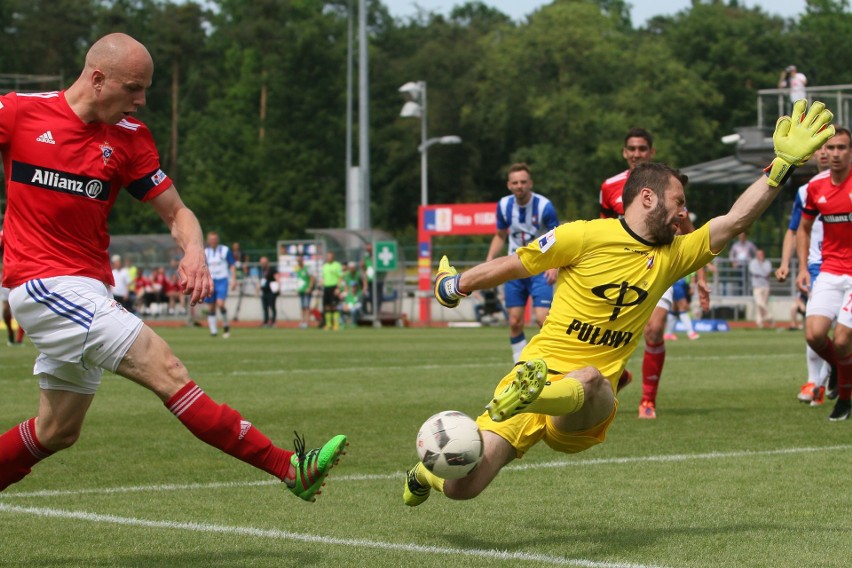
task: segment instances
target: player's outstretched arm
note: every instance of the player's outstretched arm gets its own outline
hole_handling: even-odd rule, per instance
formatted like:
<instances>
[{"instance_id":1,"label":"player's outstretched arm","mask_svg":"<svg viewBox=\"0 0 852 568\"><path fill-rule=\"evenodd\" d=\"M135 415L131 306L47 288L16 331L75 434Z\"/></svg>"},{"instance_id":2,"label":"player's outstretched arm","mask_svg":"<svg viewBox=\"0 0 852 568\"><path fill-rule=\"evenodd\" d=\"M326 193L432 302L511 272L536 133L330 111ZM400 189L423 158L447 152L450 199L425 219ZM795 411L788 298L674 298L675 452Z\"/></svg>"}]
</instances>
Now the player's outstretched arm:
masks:
<instances>
[{"instance_id":1,"label":"player's outstretched arm","mask_svg":"<svg viewBox=\"0 0 852 568\"><path fill-rule=\"evenodd\" d=\"M212 293L213 284L207 265L204 251L202 229L194 213L184 205L176 189L172 186L150 202L169 228L172 236L184 253L178 268L179 284L184 294L188 295L191 305L195 305Z\"/></svg>"},{"instance_id":2,"label":"player's outstretched arm","mask_svg":"<svg viewBox=\"0 0 852 568\"><path fill-rule=\"evenodd\" d=\"M468 296L472 291L493 288L510 280L532 276L523 265L516 254L500 257L479 265L459 275L454 267L450 266L446 255L442 258L435 281L435 295L439 302L446 307L454 308L458 306L461 299Z\"/></svg>"},{"instance_id":3,"label":"player's outstretched arm","mask_svg":"<svg viewBox=\"0 0 852 568\"><path fill-rule=\"evenodd\" d=\"M784 116L778 119L773 137L776 156L768 170L768 177L761 176L740 196L726 215L714 218L710 222L710 249L717 253L738 234L746 230L763 212L779 193L779 189L796 167L805 163L815 151L834 135L834 127L830 123L833 117L822 102L815 101L808 110L806 100L800 100L795 103L792 117Z\"/></svg>"}]
</instances>

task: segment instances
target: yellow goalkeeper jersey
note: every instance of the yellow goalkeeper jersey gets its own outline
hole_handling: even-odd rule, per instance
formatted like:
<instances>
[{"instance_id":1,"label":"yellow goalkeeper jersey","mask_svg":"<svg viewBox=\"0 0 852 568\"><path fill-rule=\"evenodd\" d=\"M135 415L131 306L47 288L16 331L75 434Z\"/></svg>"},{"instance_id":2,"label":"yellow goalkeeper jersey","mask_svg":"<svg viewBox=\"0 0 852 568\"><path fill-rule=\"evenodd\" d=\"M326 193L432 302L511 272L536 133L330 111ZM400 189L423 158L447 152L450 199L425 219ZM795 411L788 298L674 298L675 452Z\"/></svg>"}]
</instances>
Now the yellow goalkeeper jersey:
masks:
<instances>
[{"instance_id":1,"label":"yellow goalkeeper jersey","mask_svg":"<svg viewBox=\"0 0 852 568\"><path fill-rule=\"evenodd\" d=\"M660 298L674 282L708 263L714 255L710 250L708 224L688 235L676 236L671 244L660 246L647 242L631 231L622 219L598 219L563 224L516 252L529 273L536 274L552 268L559 268L552 306L540 333L533 337L522 353L521 360L543 358L551 369L565 373L589 365L596 367L614 385L631 355L643 337L643 330Z\"/></svg>"}]
</instances>

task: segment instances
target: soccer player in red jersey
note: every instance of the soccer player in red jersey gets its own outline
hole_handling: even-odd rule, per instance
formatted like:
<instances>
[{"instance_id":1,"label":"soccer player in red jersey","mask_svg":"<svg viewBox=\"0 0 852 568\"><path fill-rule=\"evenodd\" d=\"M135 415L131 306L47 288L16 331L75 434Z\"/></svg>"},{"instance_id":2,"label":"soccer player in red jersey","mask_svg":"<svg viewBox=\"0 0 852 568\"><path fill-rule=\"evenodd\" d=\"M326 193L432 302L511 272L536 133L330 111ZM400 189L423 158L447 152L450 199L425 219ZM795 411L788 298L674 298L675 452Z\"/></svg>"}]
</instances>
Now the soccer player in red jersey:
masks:
<instances>
[{"instance_id":1,"label":"soccer player in red jersey","mask_svg":"<svg viewBox=\"0 0 852 568\"><path fill-rule=\"evenodd\" d=\"M806 313L806 339L811 348L837 369L838 398L828 420L834 421L847 420L850 416L852 393L852 135L846 128L836 128L835 135L827 141L824 147L829 156L829 175L819 175L809 182L801 220L796 236L797 252L800 266L797 282L800 289L807 291L812 283L807 261L814 219L820 214L823 222L822 263L819 275L812 287ZM832 321L836 319L833 342L828 336Z\"/></svg>"},{"instance_id":2,"label":"soccer player in red jersey","mask_svg":"<svg viewBox=\"0 0 852 568\"><path fill-rule=\"evenodd\" d=\"M303 439L297 437L295 453L276 446L254 426L229 406L217 404L196 384L165 341L112 298L108 288L113 282L108 253L107 216L122 187L138 200L152 204L185 254L178 267L181 287L193 305L210 295L212 283L203 251L202 232L197 218L183 203L170 178L160 169L158 154L148 128L132 116L145 102L154 71L151 56L144 46L126 34L110 34L96 41L87 53L83 72L66 91L34 94L10 93L0 97L0 140L7 194L3 285L11 289L9 300L17 319L39 351L34 370L41 387L38 414L0 435L0 491L26 476L36 463L75 443L105 368L151 390L197 438L284 481L297 496L312 501L347 444L345 436L335 436L320 449L305 451Z\"/></svg>"},{"instance_id":3,"label":"soccer player in red jersey","mask_svg":"<svg viewBox=\"0 0 852 568\"><path fill-rule=\"evenodd\" d=\"M644 419L656 419L656 397L666 354L664 335L667 316L673 305L673 292L670 288L660 300L644 330L645 346L642 369L643 395L640 404L638 417ZM622 192L631 172L638 164L651 161L655 154L652 135L646 130L641 128L632 128L625 136L622 154L628 165L628 169L608 179L602 184L600 194L601 218L618 218L624 216L624 207L622 201ZM709 288L706 282L704 271L701 269L696 272L696 284L702 309L709 310ZM693 232L694 227L688 216L680 226L682 234ZM626 368L618 384L619 390L628 384L632 377Z\"/></svg>"}]
</instances>

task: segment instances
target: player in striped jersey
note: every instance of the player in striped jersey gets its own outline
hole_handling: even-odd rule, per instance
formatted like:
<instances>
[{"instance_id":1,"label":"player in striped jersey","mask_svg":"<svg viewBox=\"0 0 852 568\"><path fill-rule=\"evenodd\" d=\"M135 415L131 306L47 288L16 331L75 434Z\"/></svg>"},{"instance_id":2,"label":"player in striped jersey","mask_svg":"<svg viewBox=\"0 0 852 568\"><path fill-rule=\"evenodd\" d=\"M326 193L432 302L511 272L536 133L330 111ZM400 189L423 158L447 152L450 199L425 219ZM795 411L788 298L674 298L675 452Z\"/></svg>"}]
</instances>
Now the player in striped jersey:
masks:
<instances>
[{"instance_id":1,"label":"player in striped jersey","mask_svg":"<svg viewBox=\"0 0 852 568\"><path fill-rule=\"evenodd\" d=\"M530 243L537 237L559 225L556 210L549 199L533 191L533 180L528 166L523 163L515 163L509 167L507 186L511 194L500 199L497 208L497 229L490 245L486 260L492 260L500 254L508 242L508 255L514 254L517 249ZM556 270L549 270L544 273L506 282L504 287L505 305L509 314L510 342L514 363L527 343L524 331L524 314L527 302L531 297L536 321L540 328L548 315L553 296L553 284L556 278Z\"/></svg>"},{"instance_id":2,"label":"player in striped jersey","mask_svg":"<svg viewBox=\"0 0 852 568\"><path fill-rule=\"evenodd\" d=\"M229 291L234 289L237 283L236 268L236 263L231 249L225 245L220 244L218 235L214 230L207 233L207 245L204 250L207 263L213 282L213 293L204 300L208 307L208 326L212 337L217 336L217 311L221 314L223 323L223 338L228 339L230 335L230 329L227 311L225 302Z\"/></svg>"}]
</instances>

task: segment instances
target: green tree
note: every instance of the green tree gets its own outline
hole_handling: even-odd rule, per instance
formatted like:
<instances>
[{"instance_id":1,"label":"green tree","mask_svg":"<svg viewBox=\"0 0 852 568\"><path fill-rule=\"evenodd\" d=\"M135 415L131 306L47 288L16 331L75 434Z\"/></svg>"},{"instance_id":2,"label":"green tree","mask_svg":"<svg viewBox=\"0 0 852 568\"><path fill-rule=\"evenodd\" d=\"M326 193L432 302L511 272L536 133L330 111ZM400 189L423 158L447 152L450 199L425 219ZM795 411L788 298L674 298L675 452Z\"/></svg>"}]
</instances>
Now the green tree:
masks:
<instances>
[{"instance_id":1,"label":"green tree","mask_svg":"<svg viewBox=\"0 0 852 568\"><path fill-rule=\"evenodd\" d=\"M387 22L380 37L376 37L371 55L371 99L373 182L373 217L375 225L394 230L417 224L417 207L420 203L420 120L398 117L404 101L397 89L407 81L425 81L427 85L428 135L432 137L452 134L460 136L464 142L459 146L433 146L429 151L429 203L479 200L493 176L480 177L481 145L476 132L467 128L464 118L466 103L475 96L477 79L475 68L487 49L487 39L494 32L511 26L510 18L476 1L455 8L448 17L426 13L399 26Z\"/></svg>"},{"instance_id":2,"label":"green tree","mask_svg":"<svg viewBox=\"0 0 852 568\"><path fill-rule=\"evenodd\" d=\"M728 4L716 0L708 3L694 1L690 9L671 17L653 19L649 24L647 32L660 37L669 45L672 55L721 95L723 99L708 110L708 117L718 125L716 137L733 132L734 127L749 126L756 123L757 109L757 89L776 87L780 70L789 64L793 44L786 33L788 24L781 17L768 15L759 8L746 8L733 1Z\"/></svg>"},{"instance_id":3,"label":"green tree","mask_svg":"<svg viewBox=\"0 0 852 568\"><path fill-rule=\"evenodd\" d=\"M4 36L0 53L0 73L63 75L68 80L75 79L79 70L83 55L90 39L91 22L94 18L97 4L94 0L3 0L0 13Z\"/></svg>"},{"instance_id":4,"label":"green tree","mask_svg":"<svg viewBox=\"0 0 852 568\"><path fill-rule=\"evenodd\" d=\"M847 84L852 83L852 70L846 62L844 55L852 48L852 16L848 0L808 0L805 13L791 33L791 52L788 57L788 63L795 63L800 71L804 72L808 78L809 86Z\"/></svg>"}]
</instances>

